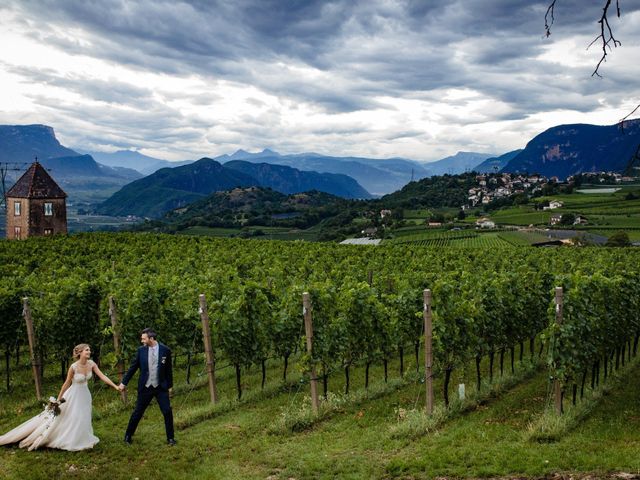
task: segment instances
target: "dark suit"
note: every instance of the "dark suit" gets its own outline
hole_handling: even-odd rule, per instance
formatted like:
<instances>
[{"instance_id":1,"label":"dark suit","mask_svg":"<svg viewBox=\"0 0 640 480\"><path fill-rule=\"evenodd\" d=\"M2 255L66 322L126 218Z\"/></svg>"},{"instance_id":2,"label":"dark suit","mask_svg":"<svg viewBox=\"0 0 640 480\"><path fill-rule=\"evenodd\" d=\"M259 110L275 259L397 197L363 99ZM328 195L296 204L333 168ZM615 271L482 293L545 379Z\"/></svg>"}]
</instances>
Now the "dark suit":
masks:
<instances>
[{"instance_id":1,"label":"dark suit","mask_svg":"<svg viewBox=\"0 0 640 480\"><path fill-rule=\"evenodd\" d=\"M136 371L140 370L138 382L138 395L136 405L129 422L125 435L131 439L146 409L154 397L156 398L164 418L167 440L174 438L173 417L168 390L173 386L171 351L167 346L158 343L157 379L158 383L157 387L146 386L149 376L149 347L145 346L138 348L136 355L130 367L122 379L122 384L127 385Z\"/></svg>"}]
</instances>

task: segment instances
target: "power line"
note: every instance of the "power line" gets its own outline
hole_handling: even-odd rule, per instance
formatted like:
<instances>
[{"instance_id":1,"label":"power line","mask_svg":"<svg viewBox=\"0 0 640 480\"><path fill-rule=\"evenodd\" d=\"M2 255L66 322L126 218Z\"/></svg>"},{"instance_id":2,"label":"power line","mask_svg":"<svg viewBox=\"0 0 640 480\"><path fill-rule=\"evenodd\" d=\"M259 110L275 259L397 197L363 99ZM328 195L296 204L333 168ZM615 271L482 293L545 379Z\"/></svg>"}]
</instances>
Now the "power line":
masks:
<instances>
[{"instance_id":1,"label":"power line","mask_svg":"<svg viewBox=\"0 0 640 480\"><path fill-rule=\"evenodd\" d=\"M26 163L14 162L0 162L0 177L2 189L2 198L0 199L0 203L6 210L6 190L7 192L6 183L6 179L9 172L21 172L25 170L30 164ZM37 162L37 156L36 159Z\"/></svg>"}]
</instances>

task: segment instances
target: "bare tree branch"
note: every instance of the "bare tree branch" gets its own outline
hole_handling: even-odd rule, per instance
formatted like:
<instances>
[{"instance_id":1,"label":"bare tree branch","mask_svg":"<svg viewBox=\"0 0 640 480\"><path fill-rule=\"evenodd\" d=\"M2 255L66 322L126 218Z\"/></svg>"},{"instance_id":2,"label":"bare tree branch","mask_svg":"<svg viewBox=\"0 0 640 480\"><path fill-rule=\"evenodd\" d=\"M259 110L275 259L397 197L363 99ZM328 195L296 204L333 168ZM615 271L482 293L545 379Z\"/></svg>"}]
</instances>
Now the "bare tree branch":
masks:
<instances>
[{"instance_id":1,"label":"bare tree branch","mask_svg":"<svg viewBox=\"0 0 640 480\"><path fill-rule=\"evenodd\" d=\"M553 25L554 21L554 12L556 0L553 0L551 4L549 6L545 14L545 36L548 38L551 34L551 26ZM550 18L550 23L549 21Z\"/></svg>"},{"instance_id":2,"label":"bare tree branch","mask_svg":"<svg viewBox=\"0 0 640 480\"><path fill-rule=\"evenodd\" d=\"M612 0L605 0L602 16L598 22L600 25L600 34L589 44L588 49L599 41L602 49L602 56L596 66L591 76L603 77L599 74L599 68L606 60L608 53L617 47L623 45L614 37L608 15ZM548 38L551 34L551 27L555 20L554 16L556 3L557 0L553 0L549 5L545 14L545 34ZM625 121L640 109L640 104L635 109L628 114L618 122L621 132L624 133ZM616 17L621 18L620 0L616 0ZM634 159L640 160L640 144L635 154Z\"/></svg>"},{"instance_id":3,"label":"bare tree branch","mask_svg":"<svg viewBox=\"0 0 640 480\"><path fill-rule=\"evenodd\" d=\"M601 64L606 61L606 56L612 49L611 44L614 47L621 46L621 42L616 39L613 35L613 32L609 23L608 14L608 10L610 7L612 0L607 0L603 9L603 13L601 18L598 22L600 25L601 32L587 48L589 48L596 42L600 41L603 53L601 58L591 76L596 76L601 77L598 71ZM619 0L616 0L616 12L619 19L620 13Z\"/></svg>"},{"instance_id":4,"label":"bare tree branch","mask_svg":"<svg viewBox=\"0 0 640 480\"><path fill-rule=\"evenodd\" d=\"M609 51L616 47L621 46L621 42L614 37L612 28L609 22L609 9L613 0L606 0L601 18L598 22L600 25L600 34L588 45L587 50L596 43L600 42L603 54L591 75L601 77L599 73L599 69L602 63L606 62L606 58ZM545 36L548 37L551 35L551 27L554 23L555 6L557 0L553 0L549 5L545 14ZM619 19L621 15L619 0L616 0L616 14Z\"/></svg>"},{"instance_id":5,"label":"bare tree branch","mask_svg":"<svg viewBox=\"0 0 640 480\"><path fill-rule=\"evenodd\" d=\"M640 105L639 105L635 107L635 109L628 114L618 122L621 132L624 133L624 122L632 115L637 111L640 109Z\"/></svg>"}]
</instances>

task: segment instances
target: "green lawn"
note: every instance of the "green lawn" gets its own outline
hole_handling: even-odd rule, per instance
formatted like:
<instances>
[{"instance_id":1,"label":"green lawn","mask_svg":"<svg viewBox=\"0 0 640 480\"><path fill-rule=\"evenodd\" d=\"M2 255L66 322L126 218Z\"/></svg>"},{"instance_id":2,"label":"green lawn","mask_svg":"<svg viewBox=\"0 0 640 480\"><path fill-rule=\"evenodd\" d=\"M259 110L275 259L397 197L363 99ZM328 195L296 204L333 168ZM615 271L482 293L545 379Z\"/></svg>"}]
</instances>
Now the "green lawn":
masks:
<instances>
[{"instance_id":1,"label":"green lawn","mask_svg":"<svg viewBox=\"0 0 640 480\"><path fill-rule=\"evenodd\" d=\"M544 370L474 410L452 418L433 433L413 439L391 437L390 430L397 422L397 408L420 408L424 401L424 383L410 382L379 397L354 404L346 403L333 415L309 429L298 433L273 433L271 427L282 414L295 410L308 394L308 385L298 382L299 375L293 367L288 388L280 387L281 365L276 361L270 363L265 393L260 392L259 368L254 368L243 376L245 402L222 410L211 418L177 431L178 446L172 448L165 445L162 418L156 405L152 403L130 447L121 441L131 408L120 406L116 393L99 384L94 384L94 431L101 441L93 450L78 453L49 450L28 452L12 447L0 447L0 478L32 479L75 478L109 479L130 478L202 479L215 478L305 479L344 478L455 478L497 476L538 477L558 472L589 472L599 475L616 471L637 472L640 468L640 459L637 454L640 443L640 370L627 372L627 388L609 394L587 420L557 443L538 444L523 440L523 432L549 402L547 376ZM28 366L22 364L13 394L0 393L0 431L4 432L38 412L40 407L33 401ZM209 402L201 363L194 368L195 389L185 383L183 360L179 360L176 370L176 395L172 401L177 421L186 418L194 408L205 406ZM228 368L219 371L219 390L223 400L229 402L235 395L233 370ZM474 371L470 368L454 371L451 396L457 383L464 382L472 389ZM45 395L56 393L60 381L50 367L45 384ZM342 372L336 372L330 379L330 392L340 392L344 383ZM352 389L362 389L364 368L352 370ZM375 365L371 372L372 383L382 384L382 366ZM407 372L415 368L413 355L406 354L405 365ZM441 404L442 380L436 379L436 403ZM390 376L397 377L398 360L390 365Z\"/></svg>"}]
</instances>

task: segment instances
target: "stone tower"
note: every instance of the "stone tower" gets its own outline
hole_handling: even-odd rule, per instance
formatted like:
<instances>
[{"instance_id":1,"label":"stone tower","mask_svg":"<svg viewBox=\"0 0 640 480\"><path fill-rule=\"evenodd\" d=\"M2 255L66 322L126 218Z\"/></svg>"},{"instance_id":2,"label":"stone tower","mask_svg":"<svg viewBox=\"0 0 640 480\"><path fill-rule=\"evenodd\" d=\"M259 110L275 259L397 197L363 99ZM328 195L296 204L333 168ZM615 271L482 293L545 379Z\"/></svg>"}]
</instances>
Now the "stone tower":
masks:
<instances>
[{"instance_id":1,"label":"stone tower","mask_svg":"<svg viewBox=\"0 0 640 480\"><path fill-rule=\"evenodd\" d=\"M67 195L57 184L37 160L35 161L6 194L6 236L10 239L23 239L34 236L47 236L67 233L66 202Z\"/></svg>"}]
</instances>

